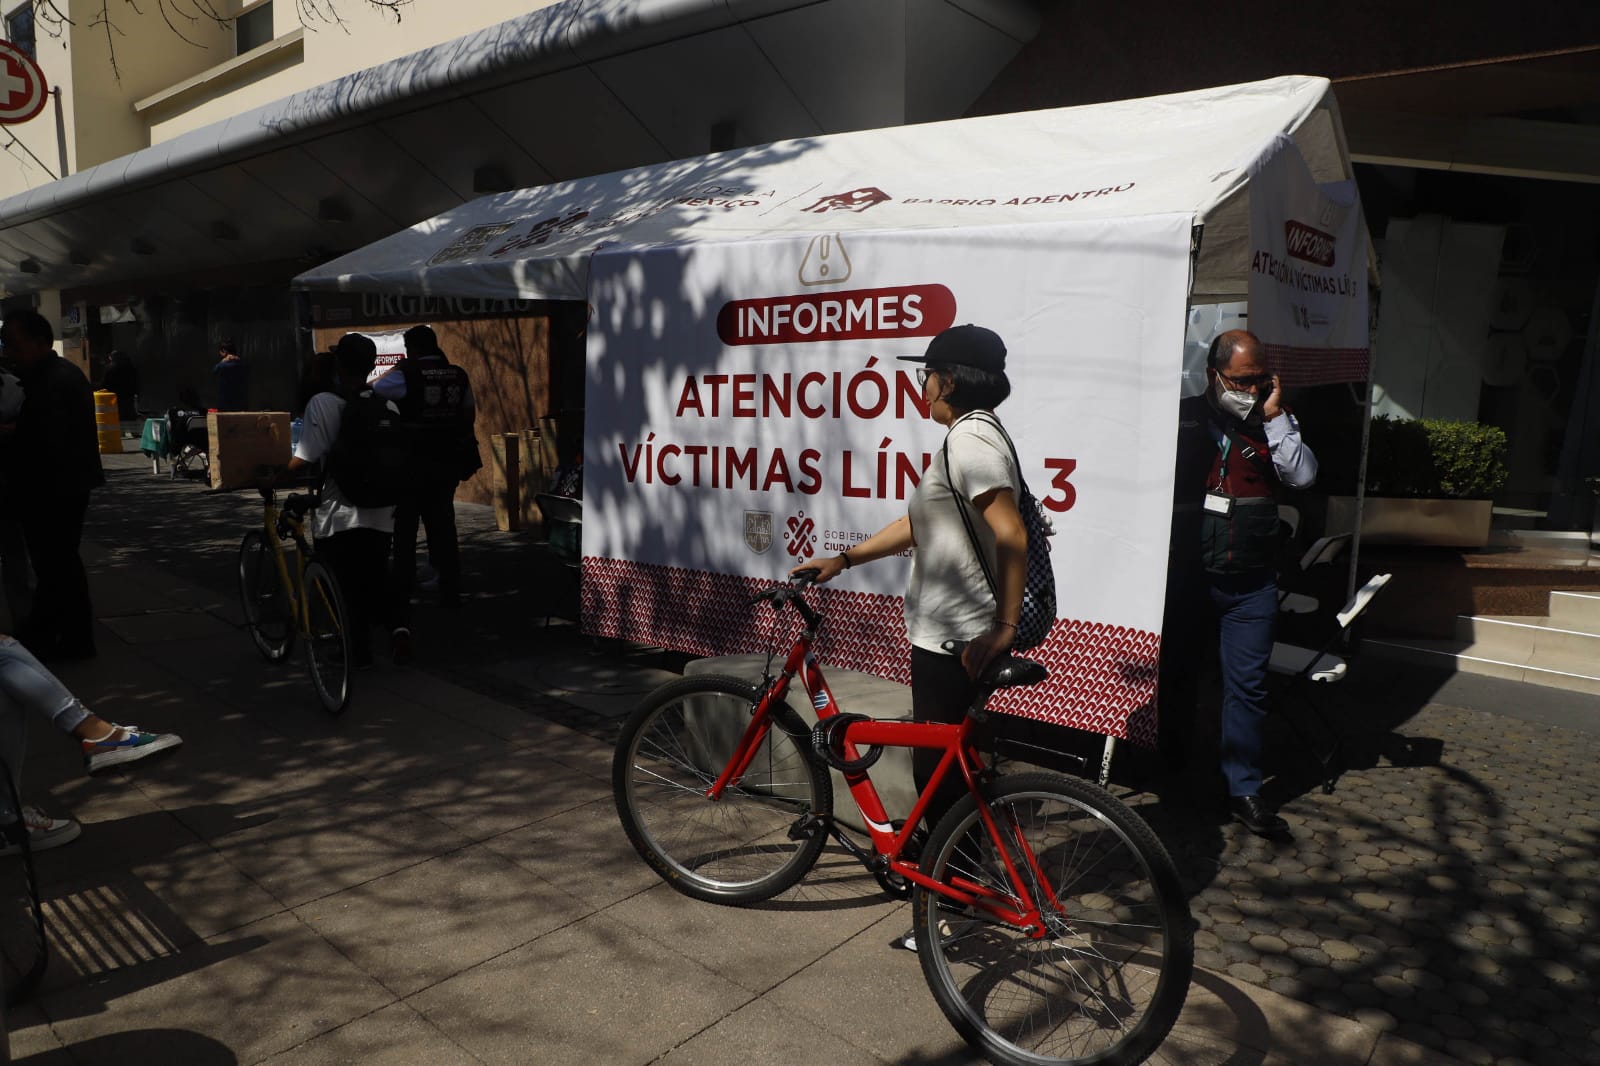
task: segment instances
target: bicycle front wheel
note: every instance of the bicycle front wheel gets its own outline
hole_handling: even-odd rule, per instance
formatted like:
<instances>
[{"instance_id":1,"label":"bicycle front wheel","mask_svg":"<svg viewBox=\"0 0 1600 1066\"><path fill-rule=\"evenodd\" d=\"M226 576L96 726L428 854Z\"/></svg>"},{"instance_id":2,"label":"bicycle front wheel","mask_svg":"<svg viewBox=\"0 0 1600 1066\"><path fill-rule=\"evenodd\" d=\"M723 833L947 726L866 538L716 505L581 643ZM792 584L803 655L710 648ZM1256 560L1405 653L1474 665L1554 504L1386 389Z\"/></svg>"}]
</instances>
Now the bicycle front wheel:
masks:
<instances>
[{"instance_id":1,"label":"bicycle front wheel","mask_svg":"<svg viewBox=\"0 0 1600 1066\"><path fill-rule=\"evenodd\" d=\"M613 787L618 813L627 836L642 858L679 892L709 902L748 903L770 898L794 885L813 865L826 841L825 823L832 813L832 786L826 770L809 755L809 730L793 710L780 702L770 707L765 736L745 772L714 801L706 795L727 766L759 705L758 687L733 677L707 676L672 681L649 694L624 725L613 762Z\"/></svg>"},{"instance_id":2,"label":"bicycle front wheel","mask_svg":"<svg viewBox=\"0 0 1600 1066\"><path fill-rule=\"evenodd\" d=\"M331 714L339 714L345 710L350 700L351 640L346 603L334 574L324 563L313 558L305 567L302 595L305 601L307 629L306 647L308 671L322 707Z\"/></svg>"},{"instance_id":3,"label":"bicycle front wheel","mask_svg":"<svg viewBox=\"0 0 1600 1066\"><path fill-rule=\"evenodd\" d=\"M267 661L276 663L284 660L292 648L294 637L294 624L289 604L278 572L274 555L261 531L253 530L246 533L241 544L237 566L241 608L247 629L257 649Z\"/></svg>"},{"instance_id":4,"label":"bicycle front wheel","mask_svg":"<svg viewBox=\"0 0 1600 1066\"><path fill-rule=\"evenodd\" d=\"M941 1009L964 1038L992 1061L1017 1066L1069 1064L1131 1064L1143 1062L1169 1033L1185 1001L1193 965L1193 932L1188 908L1174 864L1149 827L1121 801L1086 781L1048 774L1028 774L1001 780L993 790L989 806L1025 890L1042 911L1042 927L1022 930L996 921L920 886L914 895L914 933L923 973ZM1017 891L980 819L975 801L968 795L936 826L923 859L923 872L942 883L970 882L1019 905Z\"/></svg>"}]
</instances>

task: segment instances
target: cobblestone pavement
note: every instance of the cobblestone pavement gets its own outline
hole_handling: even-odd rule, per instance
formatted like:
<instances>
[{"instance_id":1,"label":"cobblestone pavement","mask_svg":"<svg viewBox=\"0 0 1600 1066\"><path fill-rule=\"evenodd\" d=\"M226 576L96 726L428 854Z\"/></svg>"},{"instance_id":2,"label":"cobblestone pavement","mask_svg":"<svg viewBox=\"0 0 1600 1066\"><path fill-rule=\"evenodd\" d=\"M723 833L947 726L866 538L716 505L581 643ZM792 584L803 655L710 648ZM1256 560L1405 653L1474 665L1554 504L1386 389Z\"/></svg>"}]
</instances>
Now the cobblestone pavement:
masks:
<instances>
[{"instance_id":1,"label":"cobblestone pavement","mask_svg":"<svg viewBox=\"0 0 1600 1066\"><path fill-rule=\"evenodd\" d=\"M1324 795L1294 733L1274 731L1271 755L1281 774L1269 784L1294 830L1293 841L1275 846L1186 803L1167 805L1146 793L1123 789L1171 848L1193 897L1199 964L1473 1063L1599 1064L1600 880L1600 700L1492 679L1437 676L1366 658L1324 704L1346 740L1348 767L1332 795ZM602 737L615 730L616 717L550 696L503 668L529 640L564 643L576 658L597 655L673 669L679 660L657 650L588 642L566 626L540 630L549 602L571 596L563 574L543 559L530 533L496 533L487 508L460 509L468 601L457 615L421 614L418 627L419 667ZM148 466L127 457L108 461L112 483L91 508L87 537L209 588L232 589L234 548L259 506L253 494L206 496L196 486L148 476ZM1117 759L1136 776L1142 761L1136 751Z\"/></svg>"},{"instance_id":2,"label":"cobblestone pavement","mask_svg":"<svg viewBox=\"0 0 1600 1066\"><path fill-rule=\"evenodd\" d=\"M1406 734L1444 740L1439 766L1396 766L1385 759L1343 775L1333 796L1313 791L1290 800L1283 812L1294 828L1294 842L1280 847L1235 831L1167 816L1158 804L1141 808L1169 843L1195 895L1197 963L1475 1063L1600 1063L1594 972L1600 964L1597 912L1600 824L1594 767L1600 755L1600 735L1434 703L1404 722Z\"/></svg>"}]
</instances>

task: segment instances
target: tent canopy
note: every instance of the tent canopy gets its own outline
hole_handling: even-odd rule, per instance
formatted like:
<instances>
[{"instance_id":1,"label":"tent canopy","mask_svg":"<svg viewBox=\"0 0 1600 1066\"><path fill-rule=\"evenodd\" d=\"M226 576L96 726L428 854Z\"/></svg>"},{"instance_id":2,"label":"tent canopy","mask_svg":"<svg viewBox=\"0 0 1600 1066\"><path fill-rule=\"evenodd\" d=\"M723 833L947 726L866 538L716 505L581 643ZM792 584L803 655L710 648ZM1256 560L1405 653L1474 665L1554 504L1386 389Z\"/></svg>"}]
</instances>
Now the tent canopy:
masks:
<instances>
[{"instance_id":1,"label":"tent canopy","mask_svg":"<svg viewBox=\"0 0 1600 1066\"><path fill-rule=\"evenodd\" d=\"M294 281L302 289L508 299L587 299L589 258L601 247L643 247L830 233L967 228L1183 213L1206 227L1192 291L1199 297L1244 294L1248 267L1248 183L1253 169L1290 139L1317 182L1345 181L1353 175L1333 96L1327 79L1292 76L1166 96L796 139L480 198L306 272Z\"/></svg>"}]
</instances>

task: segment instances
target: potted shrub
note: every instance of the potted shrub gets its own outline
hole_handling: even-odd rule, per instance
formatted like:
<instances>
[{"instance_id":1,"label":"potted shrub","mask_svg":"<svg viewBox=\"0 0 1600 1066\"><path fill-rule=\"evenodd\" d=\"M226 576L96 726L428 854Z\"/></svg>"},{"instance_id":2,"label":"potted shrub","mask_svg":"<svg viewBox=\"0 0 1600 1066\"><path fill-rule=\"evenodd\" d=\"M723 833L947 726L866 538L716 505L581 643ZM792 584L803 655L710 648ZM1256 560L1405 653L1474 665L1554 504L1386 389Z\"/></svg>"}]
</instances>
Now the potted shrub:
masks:
<instances>
[{"instance_id":1,"label":"potted shrub","mask_svg":"<svg viewBox=\"0 0 1600 1066\"><path fill-rule=\"evenodd\" d=\"M1478 423L1438 420L1410 420L1379 416L1371 421L1367 469L1367 494L1363 510L1362 537L1366 542L1456 547L1482 547L1487 544L1492 513L1492 495L1504 485L1509 475L1503 461L1507 440L1502 428ZM1328 527L1330 532L1354 530L1355 497L1330 497Z\"/></svg>"}]
</instances>

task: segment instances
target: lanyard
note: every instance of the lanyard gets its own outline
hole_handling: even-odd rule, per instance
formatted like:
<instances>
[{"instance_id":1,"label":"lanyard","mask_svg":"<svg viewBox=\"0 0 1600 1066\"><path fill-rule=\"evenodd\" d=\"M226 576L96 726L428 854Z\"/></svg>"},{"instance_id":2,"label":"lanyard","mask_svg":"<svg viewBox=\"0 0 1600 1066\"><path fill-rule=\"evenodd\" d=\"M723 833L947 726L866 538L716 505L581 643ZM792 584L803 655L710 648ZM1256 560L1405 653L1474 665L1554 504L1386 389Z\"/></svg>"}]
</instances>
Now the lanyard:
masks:
<instances>
[{"instance_id":1,"label":"lanyard","mask_svg":"<svg viewBox=\"0 0 1600 1066\"><path fill-rule=\"evenodd\" d=\"M1226 484L1228 459L1233 439L1230 433L1223 432L1220 440L1214 441L1221 453L1221 460L1219 465L1217 482L1212 491L1222 491Z\"/></svg>"}]
</instances>

